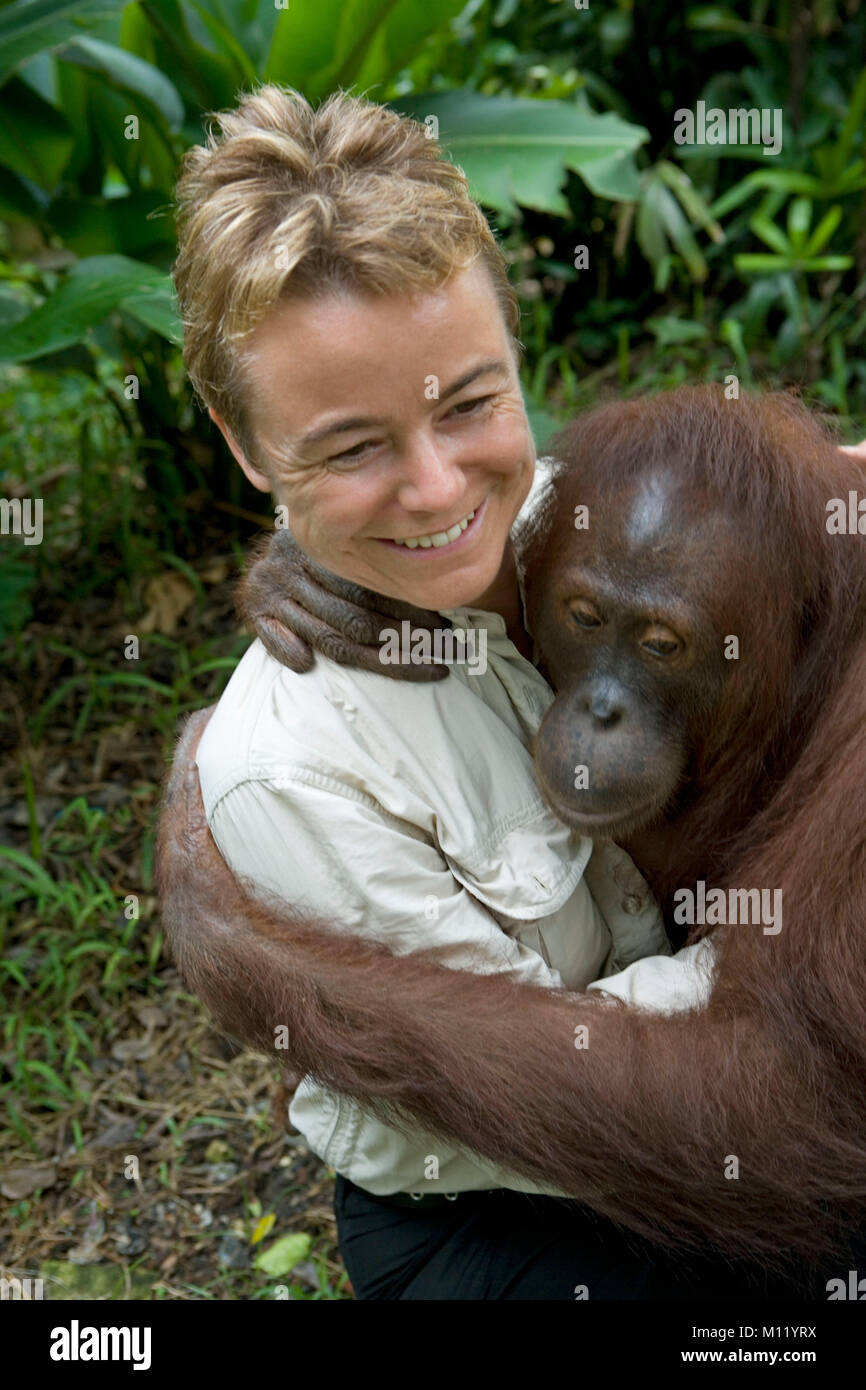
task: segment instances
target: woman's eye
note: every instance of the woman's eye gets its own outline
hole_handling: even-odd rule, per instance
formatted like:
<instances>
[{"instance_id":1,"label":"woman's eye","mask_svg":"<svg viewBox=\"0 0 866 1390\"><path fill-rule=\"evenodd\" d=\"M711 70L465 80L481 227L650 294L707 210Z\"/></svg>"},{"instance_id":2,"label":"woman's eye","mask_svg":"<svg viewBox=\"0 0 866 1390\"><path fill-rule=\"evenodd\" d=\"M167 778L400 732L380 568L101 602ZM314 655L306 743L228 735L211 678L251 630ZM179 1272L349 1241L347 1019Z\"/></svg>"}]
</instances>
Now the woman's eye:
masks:
<instances>
[{"instance_id":1,"label":"woman's eye","mask_svg":"<svg viewBox=\"0 0 866 1390\"><path fill-rule=\"evenodd\" d=\"M328 462L350 462L359 459L368 448L370 448L374 441L368 440L353 446L349 449L331 457Z\"/></svg>"},{"instance_id":2,"label":"woman's eye","mask_svg":"<svg viewBox=\"0 0 866 1390\"><path fill-rule=\"evenodd\" d=\"M462 415L470 415L494 398L490 395L480 397L465 401L453 407L452 413Z\"/></svg>"}]
</instances>

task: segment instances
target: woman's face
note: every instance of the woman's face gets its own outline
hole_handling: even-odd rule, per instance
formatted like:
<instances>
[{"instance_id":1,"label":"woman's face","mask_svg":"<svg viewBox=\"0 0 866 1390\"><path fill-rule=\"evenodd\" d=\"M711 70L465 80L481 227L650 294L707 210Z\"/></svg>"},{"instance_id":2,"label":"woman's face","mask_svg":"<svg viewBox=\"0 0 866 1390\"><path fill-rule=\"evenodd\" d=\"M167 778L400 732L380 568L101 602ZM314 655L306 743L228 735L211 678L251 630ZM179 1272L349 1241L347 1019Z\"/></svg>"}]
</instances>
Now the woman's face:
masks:
<instances>
[{"instance_id":1,"label":"woman's face","mask_svg":"<svg viewBox=\"0 0 866 1390\"><path fill-rule=\"evenodd\" d=\"M250 388L250 416L255 437L272 478L252 466L227 434L229 444L253 484L287 506L291 531L305 552L329 570L380 593L435 610L478 602L500 573L509 530L532 484L535 455L508 336L486 268L477 264L434 293L386 298L334 293L317 301L285 302L252 334L245 376Z\"/></svg>"}]
</instances>

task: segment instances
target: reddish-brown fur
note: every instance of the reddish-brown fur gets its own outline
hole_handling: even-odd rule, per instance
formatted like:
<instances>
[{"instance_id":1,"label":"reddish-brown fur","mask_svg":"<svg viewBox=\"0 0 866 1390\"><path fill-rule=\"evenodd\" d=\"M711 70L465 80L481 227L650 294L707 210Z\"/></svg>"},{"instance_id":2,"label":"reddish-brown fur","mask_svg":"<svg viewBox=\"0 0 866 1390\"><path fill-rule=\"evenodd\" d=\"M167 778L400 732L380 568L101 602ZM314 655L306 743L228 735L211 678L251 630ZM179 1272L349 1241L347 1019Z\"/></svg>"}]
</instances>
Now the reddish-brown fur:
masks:
<instances>
[{"instance_id":1,"label":"reddish-brown fur","mask_svg":"<svg viewBox=\"0 0 866 1390\"><path fill-rule=\"evenodd\" d=\"M777 1262L837 1257L843 1273L845 1233L866 1219L866 548L860 536L827 536L824 504L864 485L861 464L837 451L800 406L779 396L725 402L716 388L692 388L650 400L607 407L573 426L561 446L567 464L611 470L611 480L666 456L687 477L709 479L735 520L762 547L762 580L750 611L764 642L764 669L740 669L695 754L695 794L664 829L635 840L635 852L661 894L702 876L716 886L768 884L784 890L784 929L775 937L748 925L719 934L719 963L711 1001L705 1011L664 1017L591 996L520 985L501 975L478 976L443 968L429 953L401 956L254 897L227 874L209 834L184 811L182 789L199 796L182 768L172 777L160 831L159 876L168 937L183 976L228 1033L274 1056L274 1029L287 1023L290 1045L276 1057L400 1125L416 1119L426 1127L517 1172L557 1187L634 1231L682 1247L708 1242L722 1253ZM739 1180L725 1178L726 1156L739 1157ZM589 1027L589 1047L573 1046L578 1023Z\"/></svg>"}]
</instances>

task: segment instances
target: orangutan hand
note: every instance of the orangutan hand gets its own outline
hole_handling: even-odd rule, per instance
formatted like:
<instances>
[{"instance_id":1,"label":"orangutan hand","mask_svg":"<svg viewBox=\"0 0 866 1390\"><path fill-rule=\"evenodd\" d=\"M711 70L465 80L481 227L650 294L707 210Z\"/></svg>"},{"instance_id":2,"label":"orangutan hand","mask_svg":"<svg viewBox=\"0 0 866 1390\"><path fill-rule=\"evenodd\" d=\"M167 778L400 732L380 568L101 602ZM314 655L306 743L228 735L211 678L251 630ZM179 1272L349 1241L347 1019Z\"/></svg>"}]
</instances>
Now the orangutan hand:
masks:
<instances>
[{"instance_id":1,"label":"orangutan hand","mask_svg":"<svg viewBox=\"0 0 866 1390\"><path fill-rule=\"evenodd\" d=\"M380 632L406 619L415 629L440 630L450 624L440 614L380 595L331 573L303 553L288 530L282 527L254 547L252 560L240 582L236 604L243 620L254 630L271 656L297 673L309 671L314 663L314 650L340 664L377 672L401 680L424 682L439 680L448 675L448 665L382 662L380 654Z\"/></svg>"}]
</instances>

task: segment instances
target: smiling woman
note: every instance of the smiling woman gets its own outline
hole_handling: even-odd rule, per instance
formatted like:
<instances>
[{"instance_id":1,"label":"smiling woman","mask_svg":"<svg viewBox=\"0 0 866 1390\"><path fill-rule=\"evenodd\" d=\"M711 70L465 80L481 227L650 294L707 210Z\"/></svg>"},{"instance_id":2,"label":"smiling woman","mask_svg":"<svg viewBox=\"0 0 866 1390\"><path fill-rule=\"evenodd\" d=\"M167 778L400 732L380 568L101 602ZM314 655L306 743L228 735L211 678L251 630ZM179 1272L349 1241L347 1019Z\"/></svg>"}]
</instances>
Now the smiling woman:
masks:
<instances>
[{"instance_id":1,"label":"smiling woman","mask_svg":"<svg viewBox=\"0 0 866 1390\"><path fill-rule=\"evenodd\" d=\"M535 454L518 384L517 312L500 251L459 170L445 161L423 127L379 106L339 94L315 112L297 93L266 86L217 119L221 130L188 155L178 190L180 246L175 275L186 331L185 357L191 378L248 478L286 507L305 568L326 587L346 585L387 619L407 614L485 640L485 662L412 672L379 662L359 672L325 656L287 670L256 640L236 670L199 744L199 724L179 750L180 765L196 754L208 827L226 862L253 890L402 953L432 948L452 971L496 972L550 989L617 991L615 976L628 965L631 998L660 1011L703 1004L707 972L688 951L672 958L657 905L628 856L610 842L593 843L560 823L544 805L533 777L530 747L553 694L529 658L511 531L534 482ZM289 1113L314 1150L338 1172L336 1207L341 1246L358 1297L572 1299L576 1282L598 1299L718 1291L714 1266L684 1272L654 1250L557 1193L401 1120L388 1125L361 1104L305 1077ZM169 807L160 830L167 933L182 969L219 1020L234 1018L240 996L258 1041L304 1025L303 1017L275 1018L237 955L238 941L198 904L185 904Z\"/></svg>"},{"instance_id":2,"label":"smiling woman","mask_svg":"<svg viewBox=\"0 0 866 1390\"><path fill-rule=\"evenodd\" d=\"M329 292L318 299L283 302L250 336L243 354L243 372L256 422L258 449L267 471L253 464L220 415L212 412L243 469L255 486L288 505L294 537L307 555L344 577L384 595L438 610L473 599L483 608L514 575L506 550L507 535L531 486L535 454L518 382L514 344L501 317L487 267L477 264L456 274L441 289L395 298L361 292Z\"/></svg>"}]
</instances>

